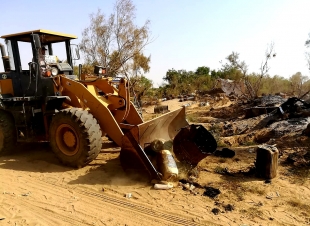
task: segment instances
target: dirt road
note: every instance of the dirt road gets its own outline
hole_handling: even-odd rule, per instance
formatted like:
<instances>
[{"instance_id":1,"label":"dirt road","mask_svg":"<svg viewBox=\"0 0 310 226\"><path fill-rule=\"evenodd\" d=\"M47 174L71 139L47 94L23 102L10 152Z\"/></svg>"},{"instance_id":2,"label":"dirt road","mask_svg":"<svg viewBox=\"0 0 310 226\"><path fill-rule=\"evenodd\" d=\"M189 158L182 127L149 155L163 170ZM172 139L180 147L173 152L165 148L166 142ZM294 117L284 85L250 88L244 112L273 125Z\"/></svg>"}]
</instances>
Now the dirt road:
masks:
<instances>
[{"instance_id":1,"label":"dirt road","mask_svg":"<svg viewBox=\"0 0 310 226\"><path fill-rule=\"evenodd\" d=\"M24 145L13 155L0 158L0 223L4 225L198 225L208 223L204 219L184 211L180 212L174 211L173 204L168 212L166 208L161 208L164 197L161 198L161 193L167 193L167 191L152 190L146 178L141 178L137 175L126 175L119 164L117 148L109 148L102 150L110 153L101 153L96 160L86 167L78 170L60 166L53 154L43 145ZM128 193L132 194L131 198L124 197ZM175 196L171 192L170 199Z\"/></svg>"}]
</instances>

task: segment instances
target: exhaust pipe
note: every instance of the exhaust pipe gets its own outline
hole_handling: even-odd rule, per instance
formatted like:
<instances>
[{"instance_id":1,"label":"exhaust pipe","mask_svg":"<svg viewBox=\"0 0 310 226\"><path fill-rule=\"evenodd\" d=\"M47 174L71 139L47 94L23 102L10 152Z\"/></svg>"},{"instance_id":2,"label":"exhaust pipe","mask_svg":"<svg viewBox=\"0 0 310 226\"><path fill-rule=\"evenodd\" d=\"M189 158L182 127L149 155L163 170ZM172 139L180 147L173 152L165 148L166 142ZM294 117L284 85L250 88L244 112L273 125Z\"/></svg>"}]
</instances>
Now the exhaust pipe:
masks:
<instances>
[{"instance_id":1,"label":"exhaust pipe","mask_svg":"<svg viewBox=\"0 0 310 226\"><path fill-rule=\"evenodd\" d=\"M82 68L82 64L79 64L78 71L78 79L81 80Z\"/></svg>"},{"instance_id":2,"label":"exhaust pipe","mask_svg":"<svg viewBox=\"0 0 310 226\"><path fill-rule=\"evenodd\" d=\"M0 46L3 63L4 69L5 72L10 71L10 67L9 58L6 54L5 48L3 44L0 43Z\"/></svg>"}]
</instances>

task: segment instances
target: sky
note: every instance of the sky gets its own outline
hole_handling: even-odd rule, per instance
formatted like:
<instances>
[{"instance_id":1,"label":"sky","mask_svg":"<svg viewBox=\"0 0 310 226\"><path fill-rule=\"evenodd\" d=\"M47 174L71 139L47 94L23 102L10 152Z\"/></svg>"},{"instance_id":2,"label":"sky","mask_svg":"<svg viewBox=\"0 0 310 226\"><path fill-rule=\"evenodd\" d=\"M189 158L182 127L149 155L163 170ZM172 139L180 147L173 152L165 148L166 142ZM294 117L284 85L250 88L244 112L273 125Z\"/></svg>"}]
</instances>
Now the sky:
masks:
<instances>
[{"instance_id":1,"label":"sky","mask_svg":"<svg viewBox=\"0 0 310 226\"><path fill-rule=\"evenodd\" d=\"M310 72L306 64L305 55L306 48L304 44L310 32L310 0L223 0L132 0L136 8L136 24L141 26L147 20L151 20L150 29L153 40L146 48L144 52L147 56L151 55L150 72L145 76L153 81L155 87L163 83L162 79L169 69L194 71L202 65L217 70L221 68L220 61L224 62L226 57L233 51L239 53L240 59L245 61L249 68L249 72L258 72L262 62L265 57L265 52L270 43L274 43L274 49L277 57L270 59L270 69L269 74L272 76L277 75L287 78L300 71L304 76L310 76ZM115 1L99 0L80 1L70 0L63 1L57 0L49 1L41 0L39 4L37 0L12 0L5 2L1 8L0 21L0 36L8 34L31 30L42 29L77 35L78 39L72 43L79 44L82 32L90 23L90 13L96 13L99 8L106 15L111 15ZM0 62L0 71L4 70L1 62ZM28 54L24 53L23 58L28 58ZM4 40L0 38L0 43L4 44Z\"/></svg>"}]
</instances>

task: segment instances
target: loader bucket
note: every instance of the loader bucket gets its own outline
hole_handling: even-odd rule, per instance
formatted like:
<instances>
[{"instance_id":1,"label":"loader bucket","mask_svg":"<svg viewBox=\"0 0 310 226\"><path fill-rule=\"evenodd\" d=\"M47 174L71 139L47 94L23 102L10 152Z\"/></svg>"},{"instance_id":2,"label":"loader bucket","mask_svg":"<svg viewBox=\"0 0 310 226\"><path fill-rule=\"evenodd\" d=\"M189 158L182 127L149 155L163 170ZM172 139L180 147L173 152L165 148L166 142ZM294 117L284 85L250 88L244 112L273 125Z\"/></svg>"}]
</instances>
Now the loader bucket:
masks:
<instances>
[{"instance_id":1,"label":"loader bucket","mask_svg":"<svg viewBox=\"0 0 310 226\"><path fill-rule=\"evenodd\" d=\"M177 135L181 128L185 127L189 125L187 121L186 122L185 108L180 108L180 109L167 113L161 116L149 121L142 123L137 126L138 130L138 141L140 145L144 148L154 140L156 139L171 140Z\"/></svg>"},{"instance_id":2,"label":"loader bucket","mask_svg":"<svg viewBox=\"0 0 310 226\"><path fill-rule=\"evenodd\" d=\"M216 148L216 142L213 137L206 129L194 126L190 126L186 120L185 111L185 107L165 114L159 117L135 126L124 134L120 156L121 163L124 168L133 164L136 168L146 169L153 179L161 179L161 174L156 169L154 165L151 161L145 150L149 147L150 143L156 139L162 139L168 141L173 139L173 146L177 151L175 154L178 160L188 162L192 164L197 164L202 159L208 155L207 152L214 152ZM210 144L206 143L210 142Z\"/></svg>"}]
</instances>

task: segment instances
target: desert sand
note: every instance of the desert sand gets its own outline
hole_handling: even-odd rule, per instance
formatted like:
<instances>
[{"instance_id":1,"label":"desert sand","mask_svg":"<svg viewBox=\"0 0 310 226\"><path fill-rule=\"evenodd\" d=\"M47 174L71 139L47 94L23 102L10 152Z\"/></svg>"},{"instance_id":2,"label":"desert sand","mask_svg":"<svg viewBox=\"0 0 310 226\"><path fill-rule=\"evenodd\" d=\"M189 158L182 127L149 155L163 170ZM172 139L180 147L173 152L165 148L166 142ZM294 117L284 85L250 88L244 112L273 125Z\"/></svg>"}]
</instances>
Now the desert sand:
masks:
<instances>
[{"instance_id":1,"label":"desert sand","mask_svg":"<svg viewBox=\"0 0 310 226\"><path fill-rule=\"evenodd\" d=\"M147 177L137 174L128 174L122 170L118 156L121 149L105 139L103 148L97 159L84 168L74 169L62 166L46 144L24 144L16 146L16 152L11 155L0 157L0 225L125 225L129 226L138 225L239 225L310 225L310 184L309 176L297 178L293 167L280 164L277 177L269 183L262 179L240 173L228 175L217 171L227 168L232 172L238 172L252 165L255 159L254 147L232 148L237 152L234 158L226 159L210 156L202 160L198 165L199 171L195 176L195 182L203 187L195 187L194 192L184 189L177 181L171 190L155 190ZM204 186L210 186L218 189L222 192L215 198L204 196ZM188 103L193 103L188 109L196 107L194 102L179 102L175 99L167 102L170 110ZM148 114L152 114L153 105L145 109ZM182 174L187 177L186 170L181 171L182 165L178 163ZM215 208L219 210L218 215L211 212Z\"/></svg>"}]
</instances>

